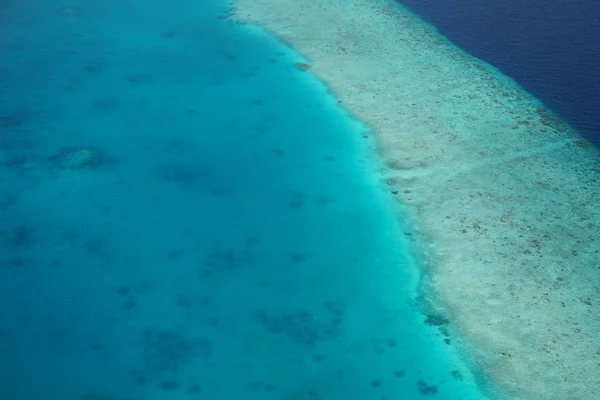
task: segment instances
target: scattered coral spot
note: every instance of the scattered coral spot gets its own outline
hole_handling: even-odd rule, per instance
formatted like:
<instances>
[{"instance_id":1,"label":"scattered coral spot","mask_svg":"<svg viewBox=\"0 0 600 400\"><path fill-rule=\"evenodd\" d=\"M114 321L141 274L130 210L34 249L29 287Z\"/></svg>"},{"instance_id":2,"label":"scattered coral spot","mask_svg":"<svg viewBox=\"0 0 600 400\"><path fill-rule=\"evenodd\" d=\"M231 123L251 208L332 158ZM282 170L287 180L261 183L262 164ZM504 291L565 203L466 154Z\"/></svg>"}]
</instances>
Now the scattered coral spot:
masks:
<instances>
[{"instance_id":1,"label":"scattered coral spot","mask_svg":"<svg viewBox=\"0 0 600 400\"><path fill-rule=\"evenodd\" d=\"M74 147L72 148L67 148L60 150L57 154L53 155L50 159L57 167L65 169L90 169L99 167L107 163L108 159L105 153L97 149L84 147Z\"/></svg>"},{"instance_id":2,"label":"scattered coral spot","mask_svg":"<svg viewBox=\"0 0 600 400\"><path fill-rule=\"evenodd\" d=\"M300 62L299 62L295 64L296 69L297 69L301 71L306 71L310 69L311 67L311 65L306 63Z\"/></svg>"},{"instance_id":3,"label":"scattered coral spot","mask_svg":"<svg viewBox=\"0 0 600 400\"><path fill-rule=\"evenodd\" d=\"M421 395L426 396L433 396L437 395L439 391L436 385L428 385L425 381L421 380L420 379L417 383L418 390Z\"/></svg>"}]
</instances>

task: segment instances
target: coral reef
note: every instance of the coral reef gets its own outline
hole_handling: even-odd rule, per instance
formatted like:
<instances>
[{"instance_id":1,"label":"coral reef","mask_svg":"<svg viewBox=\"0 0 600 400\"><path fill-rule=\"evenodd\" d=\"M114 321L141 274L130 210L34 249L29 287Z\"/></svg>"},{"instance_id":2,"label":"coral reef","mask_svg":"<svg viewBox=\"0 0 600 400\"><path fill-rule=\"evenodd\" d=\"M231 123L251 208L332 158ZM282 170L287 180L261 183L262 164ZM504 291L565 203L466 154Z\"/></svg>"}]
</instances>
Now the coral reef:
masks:
<instances>
[{"instance_id":1,"label":"coral reef","mask_svg":"<svg viewBox=\"0 0 600 400\"><path fill-rule=\"evenodd\" d=\"M109 162L109 156L102 150L90 147L69 147L62 149L57 153L50 157L50 161L57 167L63 169L92 169L97 168L106 164Z\"/></svg>"},{"instance_id":2,"label":"coral reef","mask_svg":"<svg viewBox=\"0 0 600 400\"><path fill-rule=\"evenodd\" d=\"M309 347L313 347L320 342L334 339L343 335L343 319L345 312L343 304L335 301L330 301L325 304L325 316L318 315L305 311L291 312L278 315L269 315L264 311L260 311L257 315L259 323L269 332L275 334L281 334L286 336L294 342Z\"/></svg>"},{"instance_id":3,"label":"coral reef","mask_svg":"<svg viewBox=\"0 0 600 400\"><path fill-rule=\"evenodd\" d=\"M197 356L209 356L211 352L211 343L204 341L193 341L188 339L178 332L172 331L155 331L148 329L143 331L142 338L144 364L155 371L176 371L183 365L189 362Z\"/></svg>"}]
</instances>

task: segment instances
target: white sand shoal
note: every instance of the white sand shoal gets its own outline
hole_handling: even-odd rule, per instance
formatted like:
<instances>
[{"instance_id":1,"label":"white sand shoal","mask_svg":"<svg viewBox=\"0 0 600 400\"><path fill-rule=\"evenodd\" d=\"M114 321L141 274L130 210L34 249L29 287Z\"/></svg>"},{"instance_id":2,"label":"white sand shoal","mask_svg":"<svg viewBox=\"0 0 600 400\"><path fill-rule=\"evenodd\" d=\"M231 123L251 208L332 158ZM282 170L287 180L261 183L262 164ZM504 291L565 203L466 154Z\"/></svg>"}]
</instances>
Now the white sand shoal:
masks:
<instances>
[{"instance_id":1,"label":"white sand shoal","mask_svg":"<svg viewBox=\"0 0 600 400\"><path fill-rule=\"evenodd\" d=\"M398 190L402 210L407 210L427 246L429 261L426 273L429 293L446 308L461 333L474 362L513 399L600 400L600 153L523 89L493 68L456 48L430 26L389 0L351 1L337 0L237 0L235 17L238 21L261 25L305 55L312 70L334 91L344 107L371 126L377 136L380 150L389 167L384 178L391 190Z\"/></svg>"}]
</instances>

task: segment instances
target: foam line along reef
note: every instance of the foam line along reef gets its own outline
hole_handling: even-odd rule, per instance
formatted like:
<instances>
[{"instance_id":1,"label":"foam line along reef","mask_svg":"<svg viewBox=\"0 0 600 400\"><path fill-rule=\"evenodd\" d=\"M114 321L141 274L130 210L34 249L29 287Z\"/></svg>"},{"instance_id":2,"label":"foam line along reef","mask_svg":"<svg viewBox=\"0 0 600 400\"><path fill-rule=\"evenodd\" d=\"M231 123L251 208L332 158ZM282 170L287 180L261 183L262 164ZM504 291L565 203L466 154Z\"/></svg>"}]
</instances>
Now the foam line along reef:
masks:
<instances>
[{"instance_id":1,"label":"foam line along reef","mask_svg":"<svg viewBox=\"0 0 600 400\"><path fill-rule=\"evenodd\" d=\"M600 302L600 155L597 149L531 95L493 67L461 51L416 15L390 0L359 1L327 0L236 0L233 17L237 22L259 25L288 43L306 57L306 66L333 90L343 106L371 127L378 141L378 149L388 168L382 172L382 183L398 194L399 210L408 215L417 230L424 249L423 273L424 294L445 308L462 336L466 355L511 399L562 400L593 400L600 391L600 320L597 313Z\"/></svg>"}]
</instances>

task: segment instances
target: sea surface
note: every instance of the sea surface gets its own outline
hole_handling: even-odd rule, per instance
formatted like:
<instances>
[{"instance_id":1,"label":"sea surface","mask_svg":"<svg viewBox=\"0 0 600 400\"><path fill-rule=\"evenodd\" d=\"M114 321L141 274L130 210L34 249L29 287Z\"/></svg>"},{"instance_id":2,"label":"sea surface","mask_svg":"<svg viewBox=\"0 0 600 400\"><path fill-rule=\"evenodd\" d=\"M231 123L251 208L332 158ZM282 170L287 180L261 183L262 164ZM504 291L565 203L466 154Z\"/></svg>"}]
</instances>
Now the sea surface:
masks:
<instances>
[{"instance_id":1,"label":"sea surface","mask_svg":"<svg viewBox=\"0 0 600 400\"><path fill-rule=\"evenodd\" d=\"M324 86L306 70L302 57L258 29L228 22L225 4L216 0L91 0L84 2L45 0L8 0L0 4L0 398L8 400L136 400L203 399L218 400L483 399L469 370L457 355L455 340L443 315L424 309L416 300L419 275L410 248L412 233L397 220L391 194L381 189L369 130L345 113Z\"/></svg>"},{"instance_id":2,"label":"sea surface","mask_svg":"<svg viewBox=\"0 0 600 400\"><path fill-rule=\"evenodd\" d=\"M401 4L408 6L416 13L433 24L444 35L462 49L500 69L565 119L589 140L600 147L600 2L584 0L532 0L526 1L504 0L400 0Z\"/></svg>"}]
</instances>

